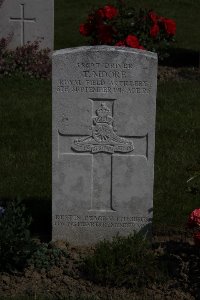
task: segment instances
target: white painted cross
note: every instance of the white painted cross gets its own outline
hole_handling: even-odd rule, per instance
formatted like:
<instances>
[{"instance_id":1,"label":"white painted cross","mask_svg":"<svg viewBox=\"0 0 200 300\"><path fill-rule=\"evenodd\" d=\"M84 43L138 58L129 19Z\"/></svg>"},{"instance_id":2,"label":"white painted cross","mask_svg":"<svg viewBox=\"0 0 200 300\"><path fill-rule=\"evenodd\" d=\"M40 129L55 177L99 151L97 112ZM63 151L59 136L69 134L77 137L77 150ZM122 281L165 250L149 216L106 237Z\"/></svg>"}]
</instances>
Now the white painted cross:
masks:
<instances>
[{"instance_id":1,"label":"white painted cross","mask_svg":"<svg viewBox=\"0 0 200 300\"><path fill-rule=\"evenodd\" d=\"M16 22L20 22L21 24L21 45L22 47L25 43L25 23L28 22L34 23L36 22L36 18L28 19L30 18L25 18L25 4L20 4L21 14L20 18L18 18L10 17L10 21Z\"/></svg>"},{"instance_id":2,"label":"white painted cross","mask_svg":"<svg viewBox=\"0 0 200 300\"><path fill-rule=\"evenodd\" d=\"M71 146L73 153L60 152L59 155L83 155L92 157L91 195L91 204L90 211L100 211L104 212L115 211L112 200L113 190L113 160L125 155L126 156L141 156L148 160L148 133L144 136L130 136L120 137L114 132L112 132L112 126L106 126L107 122L114 123L114 99L90 99L92 103L93 120L99 121L100 125L97 124L97 128L93 125L93 135L89 136L87 135L76 135L68 133L67 134L59 131L60 138L66 143L70 142L67 137L74 138L73 143ZM95 115L99 111L109 109L104 103L110 103L110 115ZM102 126L103 120L105 125L102 138ZM102 143L99 141L103 141L104 136L106 140ZM86 154L83 152L91 152L90 154ZM97 110L93 109L96 105Z\"/></svg>"}]
</instances>

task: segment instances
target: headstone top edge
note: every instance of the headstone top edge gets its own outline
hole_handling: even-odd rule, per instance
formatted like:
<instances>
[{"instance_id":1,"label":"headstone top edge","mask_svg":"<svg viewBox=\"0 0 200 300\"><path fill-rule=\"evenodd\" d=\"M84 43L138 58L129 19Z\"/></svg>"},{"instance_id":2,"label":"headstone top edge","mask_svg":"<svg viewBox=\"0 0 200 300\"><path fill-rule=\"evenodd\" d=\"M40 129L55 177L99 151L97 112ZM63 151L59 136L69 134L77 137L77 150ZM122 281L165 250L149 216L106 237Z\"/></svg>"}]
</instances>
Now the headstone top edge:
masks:
<instances>
[{"instance_id":1,"label":"headstone top edge","mask_svg":"<svg viewBox=\"0 0 200 300\"><path fill-rule=\"evenodd\" d=\"M110 46L101 45L99 46L82 46L78 47L68 48L57 50L53 52L53 57L61 55L79 52L84 52L91 51L89 52L107 51L120 52L140 54L144 54L147 57L152 58L156 60L158 60L158 58L157 53L144 50L137 49L133 48L126 47Z\"/></svg>"}]
</instances>

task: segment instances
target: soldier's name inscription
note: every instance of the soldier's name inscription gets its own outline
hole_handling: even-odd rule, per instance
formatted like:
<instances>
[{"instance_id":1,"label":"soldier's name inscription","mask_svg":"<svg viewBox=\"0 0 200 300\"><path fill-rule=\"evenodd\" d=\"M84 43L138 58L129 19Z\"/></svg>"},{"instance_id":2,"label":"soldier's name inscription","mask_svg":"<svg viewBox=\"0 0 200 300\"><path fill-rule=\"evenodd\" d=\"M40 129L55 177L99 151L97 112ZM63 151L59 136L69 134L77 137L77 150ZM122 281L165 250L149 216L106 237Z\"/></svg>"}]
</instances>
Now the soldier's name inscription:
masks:
<instances>
[{"instance_id":1,"label":"soldier's name inscription","mask_svg":"<svg viewBox=\"0 0 200 300\"><path fill-rule=\"evenodd\" d=\"M134 69L134 64L129 63L125 64L93 63L78 63L76 65L80 72L79 73L81 79L59 79L57 85L57 92L60 93L120 93L143 94L151 94L151 86L150 82L146 81L136 80L130 80L130 70Z\"/></svg>"}]
</instances>

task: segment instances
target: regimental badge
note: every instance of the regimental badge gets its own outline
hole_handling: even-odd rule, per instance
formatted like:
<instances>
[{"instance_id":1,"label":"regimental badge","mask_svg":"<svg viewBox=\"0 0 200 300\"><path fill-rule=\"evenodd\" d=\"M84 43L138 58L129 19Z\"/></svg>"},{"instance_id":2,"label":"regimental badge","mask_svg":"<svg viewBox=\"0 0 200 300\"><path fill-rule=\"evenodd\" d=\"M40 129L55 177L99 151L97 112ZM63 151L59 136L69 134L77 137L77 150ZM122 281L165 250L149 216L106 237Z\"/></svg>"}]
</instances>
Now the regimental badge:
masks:
<instances>
[{"instance_id":1,"label":"regimental badge","mask_svg":"<svg viewBox=\"0 0 200 300\"><path fill-rule=\"evenodd\" d=\"M93 118L92 135L83 138L75 139L72 146L72 149L78 152L90 152L94 153L103 152L109 153L120 152L125 153L133 151L134 147L133 142L125 138L123 138L117 135L113 128L114 119L111 115L111 111L106 105L105 103L101 103L100 107L96 111L96 117Z\"/></svg>"}]
</instances>

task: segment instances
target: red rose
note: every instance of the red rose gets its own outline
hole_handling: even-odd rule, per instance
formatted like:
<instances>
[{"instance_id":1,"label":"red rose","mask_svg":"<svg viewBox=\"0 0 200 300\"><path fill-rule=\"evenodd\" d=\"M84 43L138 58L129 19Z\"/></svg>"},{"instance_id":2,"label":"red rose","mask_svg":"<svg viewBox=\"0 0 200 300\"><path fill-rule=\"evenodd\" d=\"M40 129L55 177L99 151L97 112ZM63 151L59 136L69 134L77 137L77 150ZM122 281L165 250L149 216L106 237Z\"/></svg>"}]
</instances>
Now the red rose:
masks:
<instances>
[{"instance_id":1,"label":"red rose","mask_svg":"<svg viewBox=\"0 0 200 300\"><path fill-rule=\"evenodd\" d=\"M163 22L165 21L165 18L162 16L160 16L158 20L158 21Z\"/></svg>"},{"instance_id":2,"label":"red rose","mask_svg":"<svg viewBox=\"0 0 200 300\"><path fill-rule=\"evenodd\" d=\"M96 12L96 15L101 18L104 18L105 17L105 13L103 8L99 8Z\"/></svg>"},{"instance_id":3,"label":"red rose","mask_svg":"<svg viewBox=\"0 0 200 300\"><path fill-rule=\"evenodd\" d=\"M113 39L112 35L114 31L111 25L101 24L100 24L97 29L97 36L101 44L112 44L113 40Z\"/></svg>"},{"instance_id":4,"label":"red rose","mask_svg":"<svg viewBox=\"0 0 200 300\"><path fill-rule=\"evenodd\" d=\"M139 45L138 49L145 50L147 50L141 45Z\"/></svg>"},{"instance_id":5,"label":"red rose","mask_svg":"<svg viewBox=\"0 0 200 300\"><path fill-rule=\"evenodd\" d=\"M87 23L83 24L80 24L79 31L81 35L85 36L89 36L90 35L92 31L92 27L91 24Z\"/></svg>"},{"instance_id":6,"label":"red rose","mask_svg":"<svg viewBox=\"0 0 200 300\"><path fill-rule=\"evenodd\" d=\"M193 211L192 212L189 216L188 222L188 226L191 227L191 228L200 226L200 208L198 208Z\"/></svg>"},{"instance_id":7,"label":"red rose","mask_svg":"<svg viewBox=\"0 0 200 300\"><path fill-rule=\"evenodd\" d=\"M133 35L128 35L126 39L126 44L130 47L134 48L138 48L139 46L139 41L137 37Z\"/></svg>"},{"instance_id":8,"label":"red rose","mask_svg":"<svg viewBox=\"0 0 200 300\"><path fill-rule=\"evenodd\" d=\"M170 19L164 19L164 23L165 29L168 35L173 35L171 36L175 35L176 31L176 24L174 20Z\"/></svg>"},{"instance_id":9,"label":"red rose","mask_svg":"<svg viewBox=\"0 0 200 300\"><path fill-rule=\"evenodd\" d=\"M156 38L160 30L158 25L155 23L150 29L150 36L154 38Z\"/></svg>"},{"instance_id":10,"label":"red rose","mask_svg":"<svg viewBox=\"0 0 200 300\"><path fill-rule=\"evenodd\" d=\"M109 5L106 5L104 8L104 14L106 18L110 20L117 16L118 14L118 9L113 6Z\"/></svg>"},{"instance_id":11,"label":"red rose","mask_svg":"<svg viewBox=\"0 0 200 300\"><path fill-rule=\"evenodd\" d=\"M158 19L158 15L153 11L150 11L149 14L150 19L154 22L152 23L156 23Z\"/></svg>"},{"instance_id":12,"label":"red rose","mask_svg":"<svg viewBox=\"0 0 200 300\"><path fill-rule=\"evenodd\" d=\"M125 42L123 41L119 41L114 45L117 46L125 46Z\"/></svg>"}]
</instances>

